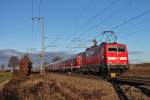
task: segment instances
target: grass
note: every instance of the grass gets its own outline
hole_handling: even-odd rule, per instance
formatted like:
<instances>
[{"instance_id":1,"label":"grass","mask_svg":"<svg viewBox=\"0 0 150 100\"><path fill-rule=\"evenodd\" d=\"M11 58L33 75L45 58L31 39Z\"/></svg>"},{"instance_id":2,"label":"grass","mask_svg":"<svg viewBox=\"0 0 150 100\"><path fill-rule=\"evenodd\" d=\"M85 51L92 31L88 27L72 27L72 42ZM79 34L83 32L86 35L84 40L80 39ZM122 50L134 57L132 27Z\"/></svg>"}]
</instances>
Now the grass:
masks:
<instances>
[{"instance_id":1,"label":"grass","mask_svg":"<svg viewBox=\"0 0 150 100\"><path fill-rule=\"evenodd\" d=\"M54 74L50 73L52 74L38 74L34 75L26 76L27 78L20 77L12 78L5 86L2 92L0 93L1 95L1 97L5 98L2 100L9 100L11 97L11 100L109 100L111 97L111 100L118 100L117 98L117 94L115 94L115 90L111 87L111 84L107 82L102 80L98 80L86 79L78 77L70 76L66 76Z\"/></svg>"},{"instance_id":2,"label":"grass","mask_svg":"<svg viewBox=\"0 0 150 100\"><path fill-rule=\"evenodd\" d=\"M142 76L140 77L144 76L142 77L146 76L150 76L150 66L132 66L132 64L129 68L129 70L122 75L125 76Z\"/></svg>"},{"instance_id":3,"label":"grass","mask_svg":"<svg viewBox=\"0 0 150 100\"><path fill-rule=\"evenodd\" d=\"M12 73L10 72L0 72L0 83L4 81L8 80L12 78Z\"/></svg>"},{"instance_id":4,"label":"grass","mask_svg":"<svg viewBox=\"0 0 150 100\"><path fill-rule=\"evenodd\" d=\"M100 79L91 79L80 77L73 76L69 75L65 75L50 73L46 73L48 74L39 74L27 76L21 76L20 78L20 75L11 79L4 87L3 91L1 92L0 93L0 97L2 97L2 100L48 100L111 100L119 100L119 99L115 90L110 83L104 80ZM135 92L135 89L131 87L131 89L127 87L121 87L128 97L132 99L140 100L149 100L149 98L147 99L147 97L143 97L144 94ZM140 99L135 99L138 98Z\"/></svg>"}]
</instances>

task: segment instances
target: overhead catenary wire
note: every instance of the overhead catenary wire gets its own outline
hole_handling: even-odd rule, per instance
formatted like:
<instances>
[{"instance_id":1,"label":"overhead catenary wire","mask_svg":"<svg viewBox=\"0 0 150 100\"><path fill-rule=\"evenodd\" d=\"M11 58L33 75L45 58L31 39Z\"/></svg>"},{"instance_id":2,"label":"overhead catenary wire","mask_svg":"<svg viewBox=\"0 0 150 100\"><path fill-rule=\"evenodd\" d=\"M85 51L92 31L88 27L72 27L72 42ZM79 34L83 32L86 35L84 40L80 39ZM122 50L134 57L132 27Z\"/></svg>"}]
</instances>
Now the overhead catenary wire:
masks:
<instances>
[{"instance_id":1,"label":"overhead catenary wire","mask_svg":"<svg viewBox=\"0 0 150 100\"><path fill-rule=\"evenodd\" d=\"M113 30L121 27L133 21L146 15L150 13L150 9L147 10L141 13L140 14L133 17L127 20L126 20L119 24L109 29L112 30Z\"/></svg>"},{"instance_id":2,"label":"overhead catenary wire","mask_svg":"<svg viewBox=\"0 0 150 100\"><path fill-rule=\"evenodd\" d=\"M39 17L40 17L41 11L41 6L42 0L39 0L39 10L38 8L39 12L37 13L39 13Z\"/></svg>"},{"instance_id":3,"label":"overhead catenary wire","mask_svg":"<svg viewBox=\"0 0 150 100\"><path fill-rule=\"evenodd\" d=\"M31 7L32 11L32 13L31 11L32 15L32 19L33 18L34 12L34 1L32 0L32 6L31 4L32 8Z\"/></svg>"},{"instance_id":4,"label":"overhead catenary wire","mask_svg":"<svg viewBox=\"0 0 150 100\"><path fill-rule=\"evenodd\" d=\"M59 41L65 34L68 30L72 28L75 24L76 23L80 20L82 16L87 10L91 4L92 2L92 0L89 0L89 1L85 7L83 7L81 11L77 17L66 27L64 31L59 34L57 38L56 36L56 40L55 38L51 43L54 43L55 41Z\"/></svg>"},{"instance_id":5,"label":"overhead catenary wire","mask_svg":"<svg viewBox=\"0 0 150 100\"><path fill-rule=\"evenodd\" d=\"M145 32L145 30L149 30L150 28L150 26L145 26L147 27L142 27L142 28L135 31L124 34L121 35L125 36L130 35L130 37L134 35L136 35L134 34L140 32L144 30Z\"/></svg>"},{"instance_id":6,"label":"overhead catenary wire","mask_svg":"<svg viewBox=\"0 0 150 100\"><path fill-rule=\"evenodd\" d=\"M113 0L112 2L101 10L94 16L85 23L83 24L82 25L79 29L74 32L73 33L72 37L73 35L74 37L70 39L70 41L74 41L76 39L75 35L77 35L77 33L78 33L86 27L91 23L97 18L107 11L109 9L119 1L117 0ZM74 40L72 40L73 38Z\"/></svg>"},{"instance_id":7,"label":"overhead catenary wire","mask_svg":"<svg viewBox=\"0 0 150 100\"><path fill-rule=\"evenodd\" d=\"M140 14L130 18L115 26L107 30L114 30L123 26L133 21L146 15L150 13L150 9L147 10L141 13ZM101 34L99 34L94 37L95 38ZM147 27L146 26L146 28L147 28ZM142 28L142 30L143 30L143 29ZM134 33L135 33L135 32L134 31Z\"/></svg>"},{"instance_id":8,"label":"overhead catenary wire","mask_svg":"<svg viewBox=\"0 0 150 100\"><path fill-rule=\"evenodd\" d=\"M31 16L32 14L32 44L31 51L34 51L35 49L34 45L35 47L34 43L35 39L34 41L34 36L35 26L36 28L38 24L39 27L41 15L41 6L42 0L38 0L38 5L37 5L33 5L35 4L35 0L32 0L31 3L31 7L32 5L31 10L32 8L31 14L32 12ZM36 9L34 9L35 7L36 6L36 8L38 12L36 14L34 10ZM36 16L36 17L35 18L35 16Z\"/></svg>"},{"instance_id":9,"label":"overhead catenary wire","mask_svg":"<svg viewBox=\"0 0 150 100\"><path fill-rule=\"evenodd\" d=\"M32 13L31 11L32 15L32 45L31 50L33 50L34 46L34 22L33 18L34 14L34 1L32 0Z\"/></svg>"},{"instance_id":10,"label":"overhead catenary wire","mask_svg":"<svg viewBox=\"0 0 150 100\"><path fill-rule=\"evenodd\" d=\"M117 12L121 10L122 8L126 8L122 6L123 7L121 7L117 9L111 13L110 12L109 16L105 17L102 21L101 19L99 23L94 25L90 27L86 30L85 29L83 36L82 34L82 38L86 33L87 35L87 31L88 32L99 27L101 25L103 25L101 24L109 20L111 16L112 16ZM94 38L95 38L100 35L95 35ZM83 32L82 31L82 33L83 33ZM78 36L77 35L77 37L78 37Z\"/></svg>"},{"instance_id":11,"label":"overhead catenary wire","mask_svg":"<svg viewBox=\"0 0 150 100\"><path fill-rule=\"evenodd\" d=\"M85 31L84 30L84 34L82 35L84 35L89 31L99 27L101 24L102 26L102 23L106 22L105 23L109 20L111 19L114 14L117 15L115 14L123 10L124 9L128 8L127 7L121 6L121 7L116 9L116 10L112 12L106 17L105 16L103 20L99 20L101 21L96 24L90 27ZM96 35L95 37L97 37ZM128 7L129 7L129 6L128 5Z\"/></svg>"},{"instance_id":12,"label":"overhead catenary wire","mask_svg":"<svg viewBox=\"0 0 150 100\"><path fill-rule=\"evenodd\" d=\"M70 25L66 28L64 32L65 32L73 27L75 23L76 23L80 20L82 16L86 11L88 9L92 2L92 0L89 0L89 3L88 1L87 6L83 7L81 11L78 16L74 19Z\"/></svg>"},{"instance_id":13,"label":"overhead catenary wire","mask_svg":"<svg viewBox=\"0 0 150 100\"><path fill-rule=\"evenodd\" d=\"M86 27L87 26L92 22L98 17L106 11L112 6L118 2L118 0L113 0L109 5L105 7L101 10L99 11L101 12L99 12L89 20L80 27L79 30L76 30L75 33L74 31L72 36L76 35L78 31L79 31ZM63 36L62 35L61 33L53 42L50 43L54 43L56 41L61 40L59 39ZM75 19L75 21L73 23L77 21ZM80 16L80 14L78 15ZM84 11L84 10L83 9L83 11ZM79 17L79 18L80 18L81 17ZM78 19L78 18L77 17L77 19ZM72 26L72 25L71 24L71 26Z\"/></svg>"},{"instance_id":14,"label":"overhead catenary wire","mask_svg":"<svg viewBox=\"0 0 150 100\"><path fill-rule=\"evenodd\" d=\"M75 35L85 28L86 27L97 18L105 12L115 4L119 1L117 0L113 0L112 2L101 10L94 16L82 25L79 29L74 32L73 31L73 35Z\"/></svg>"}]
</instances>

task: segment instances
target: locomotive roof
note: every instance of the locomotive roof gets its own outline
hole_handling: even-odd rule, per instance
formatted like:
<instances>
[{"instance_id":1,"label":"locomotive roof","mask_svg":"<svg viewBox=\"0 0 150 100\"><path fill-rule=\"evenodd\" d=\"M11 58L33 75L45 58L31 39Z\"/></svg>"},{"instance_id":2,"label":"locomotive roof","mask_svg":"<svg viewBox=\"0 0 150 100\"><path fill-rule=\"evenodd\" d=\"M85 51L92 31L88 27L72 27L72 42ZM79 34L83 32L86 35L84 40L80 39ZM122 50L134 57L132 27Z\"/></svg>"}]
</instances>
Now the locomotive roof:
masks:
<instances>
[{"instance_id":1,"label":"locomotive roof","mask_svg":"<svg viewBox=\"0 0 150 100\"><path fill-rule=\"evenodd\" d=\"M126 44L117 43L117 42L112 43L108 43L102 42L100 45L100 46L105 45L121 45L119 46L123 45L121 46L126 46Z\"/></svg>"},{"instance_id":2,"label":"locomotive roof","mask_svg":"<svg viewBox=\"0 0 150 100\"><path fill-rule=\"evenodd\" d=\"M110 43L103 42L98 46L99 45L93 46L92 46L86 49L86 51L89 50L94 49L92 48L97 48L103 45L124 45L126 44L116 43L118 42Z\"/></svg>"}]
</instances>

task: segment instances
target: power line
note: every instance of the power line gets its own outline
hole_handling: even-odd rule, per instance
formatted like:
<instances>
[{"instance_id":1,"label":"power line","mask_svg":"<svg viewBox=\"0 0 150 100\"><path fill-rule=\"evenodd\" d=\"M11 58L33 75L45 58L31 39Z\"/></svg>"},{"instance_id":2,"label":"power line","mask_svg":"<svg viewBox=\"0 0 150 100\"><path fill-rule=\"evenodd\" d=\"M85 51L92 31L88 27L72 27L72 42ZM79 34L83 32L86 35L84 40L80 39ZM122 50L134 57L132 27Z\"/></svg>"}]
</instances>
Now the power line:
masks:
<instances>
[{"instance_id":1,"label":"power line","mask_svg":"<svg viewBox=\"0 0 150 100\"><path fill-rule=\"evenodd\" d=\"M87 26L92 22L98 17L102 14L107 10L110 8L112 8L110 7L117 3L118 0L113 0L109 5L104 8L94 16L80 27L79 29L74 32L73 31L73 35L76 35L77 32L81 30ZM59 40L61 36L61 34L59 37L55 39L52 43Z\"/></svg>"},{"instance_id":2,"label":"power line","mask_svg":"<svg viewBox=\"0 0 150 100\"><path fill-rule=\"evenodd\" d=\"M45 55L45 49L48 47L45 47L45 37L44 24L44 17L41 17L40 12L41 8L41 4L42 0L39 1L38 11L38 15L36 18L34 15L34 1L32 0L32 43L34 40L34 21L38 21L38 25L39 23L41 27L41 51L40 55L41 59L41 72L44 71L43 68L44 61ZM34 42L33 45L34 47Z\"/></svg>"},{"instance_id":3,"label":"power line","mask_svg":"<svg viewBox=\"0 0 150 100\"><path fill-rule=\"evenodd\" d=\"M121 7L117 9L110 14L106 17L105 16L103 20L99 20L101 21L99 23L94 25L90 27L85 31L84 30L84 34L82 36L86 34L87 32L92 30L95 29L95 28L101 26L99 25L103 25L101 24L109 20L110 19L112 19L111 15L112 17L115 13L116 16L116 12L117 13L123 10L123 9L127 9L129 6L126 7L122 6ZM94 39L101 35L102 34L97 34L99 35L95 35L94 38ZM128 3L130 2L125 2Z\"/></svg>"},{"instance_id":4,"label":"power line","mask_svg":"<svg viewBox=\"0 0 150 100\"><path fill-rule=\"evenodd\" d=\"M110 29L111 30L117 29L118 28L131 22L139 18L144 16L145 15L150 13L150 9L148 10L147 10L138 15L131 18L127 20L126 20L118 25L117 25Z\"/></svg>"},{"instance_id":5,"label":"power line","mask_svg":"<svg viewBox=\"0 0 150 100\"><path fill-rule=\"evenodd\" d=\"M78 31L79 33L81 29L82 30L92 22L98 17L101 15L110 8L112 7L110 6L112 6L118 2L118 0L113 0L109 5L105 7L99 12L89 20L85 23L77 30L74 32L74 35L76 35Z\"/></svg>"},{"instance_id":6,"label":"power line","mask_svg":"<svg viewBox=\"0 0 150 100\"><path fill-rule=\"evenodd\" d=\"M92 2L92 0L89 0L89 1L86 7L82 8L82 10L79 14L73 21L66 29L66 31L71 28L72 28L74 24L78 22L81 18L81 17L86 10L88 9Z\"/></svg>"},{"instance_id":7,"label":"power line","mask_svg":"<svg viewBox=\"0 0 150 100\"><path fill-rule=\"evenodd\" d=\"M32 0L32 45L31 50L33 50L34 46L34 22L33 18L34 12L34 1Z\"/></svg>"},{"instance_id":8,"label":"power line","mask_svg":"<svg viewBox=\"0 0 150 100\"><path fill-rule=\"evenodd\" d=\"M81 11L77 17L67 26L69 27L66 27L66 28L63 32L59 34L57 38L51 43L54 43L55 41L59 41L61 38L62 37L64 36L66 32L74 26L74 24L78 22L81 18L83 14L84 14L91 4L92 0L88 0L90 1L87 3L87 6L83 7Z\"/></svg>"},{"instance_id":9,"label":"power line","mask_svg":"<svg viewBox=\"0 0 150 100\"><path fill-rule=\"evenodd\" d=\"M149 14L150 13L150 9L148 10L147 10L138 15L131 18L123 22L118 25L117 25L114 27L108 30L113 30L118 28L133 21L139 18L144 16L145 15ZM139 31L150 28L148 27L146 27L140 30ZM95 38L99 35L97 35L93 38ZM133 33L138 32L138 30L136 31ZM129 34L129 33L128 32L128 34Z\"/></svg>"},{"instance_id":10,"label":"power line","mask_svg":"<svg viewBox=\"0 0 150 100\"><path fill-rule=\"evenodd\" d=\"M89 20L80 27L79 30L75 31L73 35L76 35L78 31L79 32L82 30L92 22L98 17L102 15L104 13L114 5L119 1L117 0L113 0L110 4L105 7L99 12ZM75 37L74 38L75 40Z\"/></svg>"},{"instance_id":11,"label":"power line","mask_svg":"<svg viewBox=\"0 0 150 100\"><path fill-rule=\"evenodd\" d=\"M126 8L122 6L123 7L121 7L117 9L111 13L110 14L110 15L106 17L105 16L103 20L99 20L101 21L95 25L94 25L86 30L85 32L84 30L85 33L98 27L101 25L103 25L101 24L107 21L112 18L112 17L115 13L115 16L118 11L121 11ZM122 8L123 8L123 9L122 10Z\"/></svg>"},{"instance_id":12,"label":"power line","mask_svg":"<svg viewBox=\"0 0 150 100\"><path fill-rule=\"evenodd\" d=\"M39 18L40 16L41 10L41 6L42 0L40 0L39 3L39 10L38 8L39 12L38 11L39 14Z\"/></svg>"},{"instance_id":13,"label":"power line","mask_svg":"<svg viewBox=\"0 0 150 100\"><path fill-rule=\"evenodd\" d=\"M35 21L37 21L37 24L40 24L40 20L33 20L35 19L34 14L34 0L31 1L32 5L32 13L31 11L32 15L32 46L31 51L35 50L34 45L34 28L36 25L35 26ZM38 9L38 18L40 18L41 8L41 6L42 0L39 0Z\"/></svg>"},{"instance_id":14,"label":"power line","mask_svg":"<svg viewBox=\"0 0 150 100\"><path fill-rule=\"evenodd\" d=\"M112 15L117 14L115 13L119 11L123 8L124 8L126 7L122 7L120 8L119 8L111 13L111 14L106 17L97 24L94 25L90 27L86 30L85 30L83 35L82 36L86 34L87 32L92 30L100 26L101 25L103 25L101 24L107 21L111 18L113 18L110 16L114 16ZM95 38L99 35L95 35L94 38Z\"/></svg>"},{"instance_id":15,"label":"power line","mask_svg":"<svg viewBox=\"0 0 150 100\"><path fill-rule=\"evenodd\" d=\"M142 27L142 28L135 31L124 34L122 35L130 35L130 37L134 35L136 35L134 34L140 32L144 30L149 30L150 28L150 26L145 26L147 27Z\"/></svg>"},{"instance_id":16,"label":"power line","mask_svg":"<svg viewBox=\"0 0 150 100\"><path fill-rule=\"evenodd\" d=\"M34 12L33 14L34 8L34 1L32 0L32 18L33 16Z\"/></svg>"}]
</instances>

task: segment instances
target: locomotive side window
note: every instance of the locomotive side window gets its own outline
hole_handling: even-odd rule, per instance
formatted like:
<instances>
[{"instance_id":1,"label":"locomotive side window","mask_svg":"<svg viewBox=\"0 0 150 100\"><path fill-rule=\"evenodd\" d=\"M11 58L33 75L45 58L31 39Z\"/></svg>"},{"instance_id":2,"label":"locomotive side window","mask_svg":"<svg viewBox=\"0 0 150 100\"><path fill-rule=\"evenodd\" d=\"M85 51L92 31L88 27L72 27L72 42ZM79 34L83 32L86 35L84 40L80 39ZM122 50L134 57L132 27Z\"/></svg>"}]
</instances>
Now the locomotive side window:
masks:
<instances>
[{"instance_id":1,"label":"locomotive side window","mask_svg":"<svg viewBox=\"0 0 150 100\"><path fill-rule=\"evenodd\" d=\"M125 52L126 50L126 48L124 47L118 47L118 52Z\"/></svg>"},{"instance_id":2,"label":"locomotive side window","mask_svg":"<svg viewBox=\"0 0 150 100\"><path fill-rule=\"evenodd\" d=\"M89 56L89 51L87 51L86 54L86 56Z\"/></svg>"},{"instance_id":3,"label":"locomotive side window","mask_svg":"<svg viewBox=\"0 0 150 100\"><path fill-rule=\"evenodd\" d=\"M109 46L108 51L111 52L117 51L117 48L115 47L110 47Z\"/></svg>"}]
</instances>

